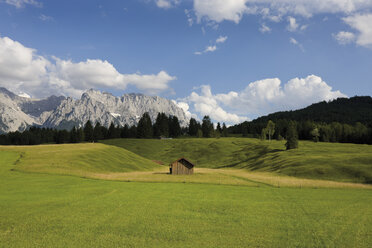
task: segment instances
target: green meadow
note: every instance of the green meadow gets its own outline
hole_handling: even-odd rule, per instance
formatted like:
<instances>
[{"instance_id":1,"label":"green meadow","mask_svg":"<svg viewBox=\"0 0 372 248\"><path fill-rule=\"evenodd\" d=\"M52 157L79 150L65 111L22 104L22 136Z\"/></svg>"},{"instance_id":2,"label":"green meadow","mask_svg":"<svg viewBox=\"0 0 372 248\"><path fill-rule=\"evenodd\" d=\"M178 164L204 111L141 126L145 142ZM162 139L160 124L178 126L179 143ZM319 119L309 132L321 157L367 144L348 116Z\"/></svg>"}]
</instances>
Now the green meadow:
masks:
<instances>
[{"instance_id":1,"label":"green meadow","mask_svg":"<svg viewBox=\"0 0 372 248\"><path fill-rule=\"evenodd\" d=\"M250 171L273 172L302 178L332 180L344 182L372 183L372 146L366 145L331 143L318 143L306 141L300 142L300 149L285 151L285 141L261 141L257 139L239 138L226 138L214 139L210 139L184 139L162 140L122 139L107 140L103 143L124 148L146 158L164 162L164 164L168 164L179 157L183 156L196 163L198 167L219 169L224 168L245 169Z\"/></svg>"},{"instance_id":2,"label":"green meadow","mask_svg":"<svg viewBox=\"0 0 372 248\"><path fill-rule=\"evenodd\" d=\"M360 145L300 142L300 149L293 151L284 151L283 141L262 142L258 140L238 138L213 139L137 140L122 139L105 141L105 144L82 144L46 145L27 147L0 147L0 247L372 247L372 187L370 183L372 168L372 147ZM182 155L197 163L196 173L191 176L174 176L167 174L167 164Z\"/></svg>"}]
</instances>

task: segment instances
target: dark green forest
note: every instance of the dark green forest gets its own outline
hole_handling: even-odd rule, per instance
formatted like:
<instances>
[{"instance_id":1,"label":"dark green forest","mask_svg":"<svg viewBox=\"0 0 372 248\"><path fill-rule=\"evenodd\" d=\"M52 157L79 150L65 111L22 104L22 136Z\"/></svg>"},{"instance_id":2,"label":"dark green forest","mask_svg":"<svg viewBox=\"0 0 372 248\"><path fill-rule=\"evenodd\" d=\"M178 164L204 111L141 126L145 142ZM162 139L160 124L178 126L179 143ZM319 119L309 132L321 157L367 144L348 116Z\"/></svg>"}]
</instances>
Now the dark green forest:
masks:
<instances>
[{"instance_id":1,"label":"dark green forest","mask_svg":"<svg viewBox=\"0 0 372 248\"><path fill-rule=\"evenodd\" d=\"M333 101L316 103L306 108L294 111L277 112L266 116L261 117L249 122L244 122L235 126L229 127L229 132L235 134L239 134L250 137L261 137L262 131L270 120L275 123L275 131L273 135L273 139L282 139L286 137L288 127L290 122L295 123L299 140L311 140L325 142L358 143L359 144L372 144L372 98L368 96L364 97L340 98Z\"/></svg>"}]
</instances>

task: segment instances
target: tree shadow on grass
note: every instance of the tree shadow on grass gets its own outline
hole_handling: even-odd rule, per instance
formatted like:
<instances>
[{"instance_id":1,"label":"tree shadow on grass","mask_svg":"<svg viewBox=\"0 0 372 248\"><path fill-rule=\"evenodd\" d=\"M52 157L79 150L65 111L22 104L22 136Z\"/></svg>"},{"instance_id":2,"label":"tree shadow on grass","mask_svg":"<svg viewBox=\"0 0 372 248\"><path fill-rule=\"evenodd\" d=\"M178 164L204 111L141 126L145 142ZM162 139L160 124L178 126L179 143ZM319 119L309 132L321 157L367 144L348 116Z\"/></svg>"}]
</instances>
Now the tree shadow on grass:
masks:
<instances>
[{"instance_id":1,"label":"tree shadow on grass","mask_svg":"<svg viewBox=\"0 0 372 248\"><path fill-rule=\"evenodd\" d=\"M233 167L249 169L253 171L263 168L264 162L265 162L263 158L268 154L278 153L283 152L287 150L283 149L271 149L267 146L257 145L253 146L249 146L245 147L234 153L234 156L238 156L245 153L246 159L230 164L218 167L219 168L235 168ZM281 165L275 165L269 168L270 171L275 171L281 167ZM281 155L277 154L274 158L276 158L280 156Z\"/></svg>"}]
</instances>

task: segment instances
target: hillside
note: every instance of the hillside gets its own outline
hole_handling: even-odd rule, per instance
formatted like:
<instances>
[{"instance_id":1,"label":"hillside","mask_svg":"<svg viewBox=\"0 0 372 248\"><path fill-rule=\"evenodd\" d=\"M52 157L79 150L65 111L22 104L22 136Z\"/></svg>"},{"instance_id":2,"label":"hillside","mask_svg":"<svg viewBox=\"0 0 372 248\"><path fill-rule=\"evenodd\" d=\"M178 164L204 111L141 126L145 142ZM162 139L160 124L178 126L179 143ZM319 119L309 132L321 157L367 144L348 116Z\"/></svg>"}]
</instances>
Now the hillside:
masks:
<instances>
[{"instance_id":1,"label":"hillside","mask_svg":"<svg viewBox=\"0 0 372 248\"><path fill-rule=\"evenodd\" d=\"M145 171L159 168L159 165L122 148L95 143L87 143L85 144L48 145L32 146L14 146L0 147L0 151L10 151L18 153L18 159L13 170L27 172L35 172L53 174L57 174L74 175L86 177L91 177L95 174L102 174L116 172Z\"/></svg>"},{"instance_id":2,"label":"hillside","mask_svg":"<svg viewBox=\"0 0 372 248\"><path fill-rule=\"evenodd\" d=\"M222 138L220 139L184 139L162 140L128 139L117 139L104 141L105 144L121 147L129 150L148 159L161 161L166 165L178 158L183 156L189 159L195 163L197 167L208 168L233 168L246 169L251 171L272 172L303 178L331 180L345 182L372 183L372 146L364 145L304 142L300 142L300 148L295 150L288 151L284 150L284 141L279 141L263 142L257 139L239 138Z\"/></svg>"},{"instance_id":3,"label":"hillside","mask_svg":"<svg viewBox=\"0 0 372 248\"><path fill-rule=\"evenodd\" d=\"M272 120L275 121L281 119L285 119L299 121L306 121L308 120L316 122L323 122L328 123L335 122L351 124L358 122L365 124L372 124L372 98L369 96L357 96L349 98L340 98L333 101L328 102L324 101L319 103L313 104L303 109L292 111L287 111L270 114L266 116L260 117L252 121L254 123L267 123L268 120Z\"/></svg>"}]
</instances>

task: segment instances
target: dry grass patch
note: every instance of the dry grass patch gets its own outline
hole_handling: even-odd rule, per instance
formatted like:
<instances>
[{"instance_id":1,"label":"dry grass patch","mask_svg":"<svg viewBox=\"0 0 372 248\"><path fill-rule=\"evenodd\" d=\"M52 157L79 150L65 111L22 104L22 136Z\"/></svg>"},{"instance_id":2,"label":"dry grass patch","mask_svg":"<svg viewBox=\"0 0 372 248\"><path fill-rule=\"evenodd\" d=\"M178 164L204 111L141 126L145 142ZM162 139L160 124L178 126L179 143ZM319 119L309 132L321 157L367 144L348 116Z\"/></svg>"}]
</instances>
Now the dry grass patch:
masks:
<instances>
[{"instance_id":1,"label":"dry grass patch","mask_svg":"<svg viewBox=\"0 0 372 248\"><path fill-rule=\"evenodd\" d=\"M85 174L85 177L97 179L110 180L124 181L129 182L146 182L169 183L195 183L210 184L229 185L248 186L252 186L257 187L260 185L244 178L239 178L225 173L221 173L220 170L209 169L203 168L196 168L194 175L170 175L168 167L165 167L160 170L153 171L139 172L117 173L93 173Z\"/></svg>"},{"instance_id":2,"label":"dry grass patch","mask_svg":"<svg viewBox=\"0 0 372 248\"><path fill-rule=\"evenodd\" d=\"M312 188L344 188L367 189L372 189L372 185L353 183L348 183L322 180L304 179L280 175L273 173L250 172L245 170L231 169L219 169L195 168L195 173L192 175L169 175L167 166L163 168L153 171L118 173L86 173L80 176L89 178L120 181L133 182L147 182L170 183L200 183L226 185L248 186L263 187L261 186L281 187Z\"/></svg>"}]
</instances>

